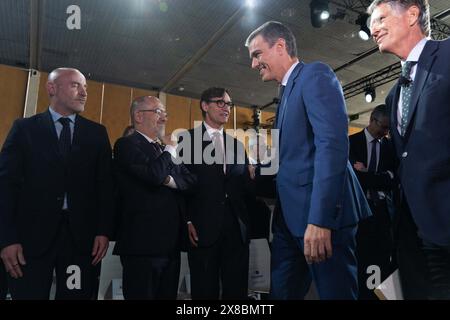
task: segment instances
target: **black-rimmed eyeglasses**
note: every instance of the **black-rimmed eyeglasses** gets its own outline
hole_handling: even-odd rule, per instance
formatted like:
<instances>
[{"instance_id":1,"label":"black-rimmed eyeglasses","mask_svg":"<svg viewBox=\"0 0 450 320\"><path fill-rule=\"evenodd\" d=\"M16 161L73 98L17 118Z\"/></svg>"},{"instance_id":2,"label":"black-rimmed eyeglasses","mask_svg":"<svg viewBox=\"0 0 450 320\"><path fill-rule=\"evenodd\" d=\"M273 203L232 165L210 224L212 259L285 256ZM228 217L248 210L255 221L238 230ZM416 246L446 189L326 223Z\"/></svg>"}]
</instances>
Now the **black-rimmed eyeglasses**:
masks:
<instances>
[{"instance_id":1,"label":"black-rimmed eyeglasses","mask_svg":"<svg viewBox=\"0 0 450 320\"><path fill-rule=\"evenodd\" d=\"M214 103L220 108L224 108L226 106L230 108L232 108L234 107L234 103L230 101L231 102L226 102L222 99L223 100L209 100L206 102L210 103Z\"/></svg>"}]
</instances>

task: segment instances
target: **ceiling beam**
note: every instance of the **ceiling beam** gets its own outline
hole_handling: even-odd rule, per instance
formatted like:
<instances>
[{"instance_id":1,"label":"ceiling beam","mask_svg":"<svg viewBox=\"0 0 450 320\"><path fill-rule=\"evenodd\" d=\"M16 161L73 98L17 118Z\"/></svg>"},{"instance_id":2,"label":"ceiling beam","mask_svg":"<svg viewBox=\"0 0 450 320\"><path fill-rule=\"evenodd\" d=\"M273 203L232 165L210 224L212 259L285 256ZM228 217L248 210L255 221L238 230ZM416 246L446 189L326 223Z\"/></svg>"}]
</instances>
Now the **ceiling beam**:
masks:
<instances>
[{"instance_id":1,"label":"ceiling beam","mask_svg":"<svg viewBox=\"0 0 450 320\"><path fill-rule=\"evenodd\" d=\"M45 0L34 0L30 2L30 28L29 51L29 68L31 69L40 70L41 65L40 61L41 43L42 23Z\"/></svg>"},{"instance_id":2,"label":"ceiling beam","mask_svg":"<svg viewBox=\"0 0 450 320\"><path fill-rule=\"evenodd\" d=\"M225 33L229 31L234 25L243 15L245 12L246 7L244 3L241 7L236 10L233 14L212 36L186 63L180 68L160 90L164 92L169 92L178 82L188 72L203 58L214 45L221 40Z\"/></svg>"}]
</instances>

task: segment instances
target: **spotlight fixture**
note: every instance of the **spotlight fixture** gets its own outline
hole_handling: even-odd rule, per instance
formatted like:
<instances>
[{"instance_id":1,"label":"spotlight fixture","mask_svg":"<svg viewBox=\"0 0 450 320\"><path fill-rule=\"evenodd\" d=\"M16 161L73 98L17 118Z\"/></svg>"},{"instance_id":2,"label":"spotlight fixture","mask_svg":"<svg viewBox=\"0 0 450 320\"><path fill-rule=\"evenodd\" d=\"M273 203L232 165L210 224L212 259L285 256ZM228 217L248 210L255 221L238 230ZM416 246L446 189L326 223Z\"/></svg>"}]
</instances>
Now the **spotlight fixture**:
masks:
<instances>
[{"instance_id":1,"label":"spotlight fixture","mask_svg":"<svg viewBox=\"0 0 450 320\"><path fill-rule=\"evenodd\" d=\"M368 23L369 15L367 14L361 14L355 22L356 24L360 26L360 30L359 30L358 34L361 39L365 41L369 40L369 39L371 35L370 31L368 27Z\"/></svg>"},{"instance_id":2,"label":"spotlight fixture","mask_svg":"<svg viewBox=\"0 0 450 320\"><path fill-rule=\"evenodd\" d=\"M329 5L329 1L327 0L313 0L310 2L310 6L311 22L313 27L318 28L322 27L328 20L330 16Z\"/></svg>"},{"instance_id":3,"label":"spotlight fixture","mask_svg":"<svg viewBox=\"0 0 450 320\"><path fill-rule=\"evenodd\" d=\"M374 101L376 97L376 95L375 88L370 86L365 89L365 99L367 103L370 103Z\"/></svg>"}]
</instances>

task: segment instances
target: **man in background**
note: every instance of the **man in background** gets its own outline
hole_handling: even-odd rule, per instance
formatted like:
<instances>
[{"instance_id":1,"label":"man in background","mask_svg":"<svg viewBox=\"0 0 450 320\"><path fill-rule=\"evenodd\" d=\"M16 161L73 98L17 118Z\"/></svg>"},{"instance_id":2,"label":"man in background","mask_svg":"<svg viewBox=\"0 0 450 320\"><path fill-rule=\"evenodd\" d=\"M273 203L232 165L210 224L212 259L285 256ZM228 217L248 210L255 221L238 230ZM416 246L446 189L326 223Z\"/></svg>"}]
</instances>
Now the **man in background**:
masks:
<instances>
[{"instance_id":1,"label":"man in background","mask_svg":"<svg viewBox=\"0 0 450 320\"><path fill-rule=\"evenodd\" d=\"M379 105L371 112L369 125L363 130L349 137L350 147L350 162L352 163L361 186L364 191L373 214L370 218L364 220L359 223L356 237L357 249L359 293L359 300L374 300L378 299L373 290L372 283L368 279L377 269L371 269L377 266L380 276L380 284L393 272L391 262L393 245L390 209L393 205L392 200L393 189L397 186L394 178L395 166L393 149L390 140L386 137L389 131L389 116L386 105Z\"/></svg>"}]
</instances>

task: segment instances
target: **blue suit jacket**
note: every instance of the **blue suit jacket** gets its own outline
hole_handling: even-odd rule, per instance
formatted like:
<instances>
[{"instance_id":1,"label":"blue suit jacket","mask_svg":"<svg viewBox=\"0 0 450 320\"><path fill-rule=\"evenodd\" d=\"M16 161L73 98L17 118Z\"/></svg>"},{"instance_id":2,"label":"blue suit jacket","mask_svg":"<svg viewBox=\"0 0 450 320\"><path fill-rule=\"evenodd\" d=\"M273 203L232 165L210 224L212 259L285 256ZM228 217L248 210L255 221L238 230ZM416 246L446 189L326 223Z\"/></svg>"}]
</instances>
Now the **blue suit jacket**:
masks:
<instances>
[{"instance_id":1,"label":"blue suit jacket","mask_svg":"<svg viewBox=\"0 0 450 320\"><path fill-rule=\"evenodd\" d=\"M386 104L391 108L391 132L399 162L398 173L401 185L413 218L417 226L421 238L439 245L450 245L450 202L449 198L450 184L450 84L450 39L442 41L428 41L425 46L418 61L417 68L412 90L413 92L406 132L404 138L399 135L397 129L397 111L400 87L397 83L391 91L386 100Z\"/></svg>"},{"instance_id":2,"label":"blue suit jacket","mask_svg":"<svg viewBox=\"0 0 450 320\"><path fill-rule=\"evenodd\" d=\"M365 196L348 161L348 123L342 90L339 82L330 67L322 63L317 62L309 64L299 63L292 72L286 86L277 116L277 127L280 131L279 160L279 169L277 177L277 188L285 220L290 232L297 237L303 237L307 224L311 224L336 230L357 224L360 219L371 215Z\"/></svg>"}]
</instances>

